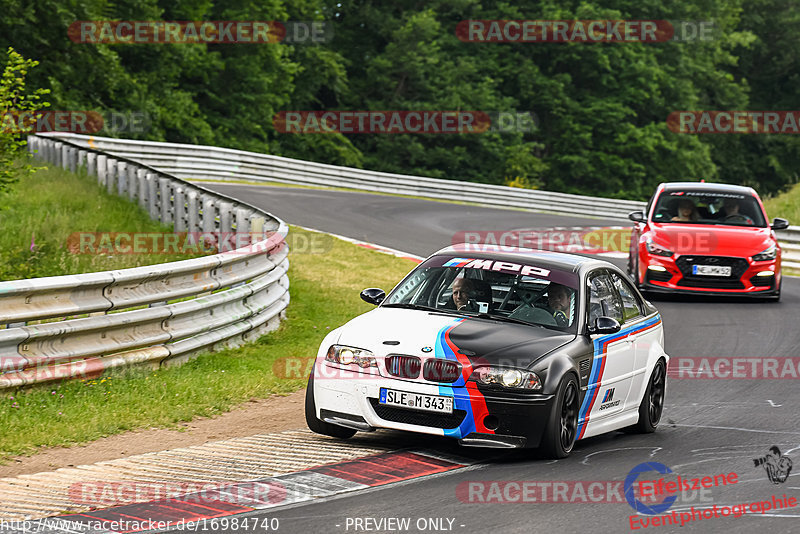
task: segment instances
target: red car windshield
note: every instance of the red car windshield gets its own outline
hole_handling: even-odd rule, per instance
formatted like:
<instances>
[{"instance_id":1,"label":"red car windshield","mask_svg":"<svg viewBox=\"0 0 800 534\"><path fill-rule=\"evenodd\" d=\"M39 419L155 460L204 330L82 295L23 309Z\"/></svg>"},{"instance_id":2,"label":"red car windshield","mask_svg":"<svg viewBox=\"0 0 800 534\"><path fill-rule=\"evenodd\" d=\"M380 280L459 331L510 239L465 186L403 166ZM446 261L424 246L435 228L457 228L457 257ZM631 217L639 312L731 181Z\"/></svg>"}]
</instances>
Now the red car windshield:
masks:
<instances>
[{"instance_id":1,"label":"red car windshield","mask_svg":"<svg viewBox=\"0 0 800 534\"><path fill-rule=\"evenodd\" d=\"M690 191L663 191L657 200L653 216L653 222L662 223L721 225L766 227L766 223L763 212L756 198L750 195L734 193L696 190Z\"/></svg>"}]
</instances>

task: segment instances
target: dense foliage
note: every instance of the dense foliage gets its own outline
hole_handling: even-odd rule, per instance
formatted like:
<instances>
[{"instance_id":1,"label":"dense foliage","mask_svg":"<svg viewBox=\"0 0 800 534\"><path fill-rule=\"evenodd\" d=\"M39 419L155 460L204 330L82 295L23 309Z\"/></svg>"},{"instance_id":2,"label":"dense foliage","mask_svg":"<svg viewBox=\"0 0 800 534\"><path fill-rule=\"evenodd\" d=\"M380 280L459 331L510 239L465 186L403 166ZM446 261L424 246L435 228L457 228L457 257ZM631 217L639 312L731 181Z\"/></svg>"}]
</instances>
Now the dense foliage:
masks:
<instances>
[{"instance_id":1,"label":"dense foliage","mask_svg":"<svg viewBox=\"0 0 800 534\"><path fill-rule=\"evenodd\" d=\"M7 48L5 64L0 75L0 193L6 192L21 176L32 172L33 168L29 161L20 157L24 152L26 143L23 137L16 132L16 128L1 120L5 118L11 119L16 125L19 118L25 114L35 112L50 105L41 99L49 92L41 88L31 91L27 90L25 80L30 69L36 67L38 62L24 58L12 48Z\"/></svg>"},{"instance_id":2,"label":"dense foliage","mask_svg":"<svg viewBox=\"0 0 800 534\"><path fill-rule=\"evenodd\" d=\"M250 0L0 0L0 47L14 46L23 56L42 62L30 75L33 85L51 89L53 109L144 112L151 118L146 132L110 132L120 136L224 146L371 169L455 179L537 186L549 190L644 199L660 181L707 179L753 185L765 193L776 192L797 181L800 141L792 135L699 135L674 133L667 128L666 117L674 110L797 110L800 69L800 13L794 0L697 0L691 4L646 0L481 2L477 0L384 1ZM283 110L450 110L533 111L540 122L534 132L435 135L281 134L273 129L272 115ZM333 40L320 44L80 44L70 40L66 29L77 20L326 20L334 27ZM713 41L651 43L550 43L530 44L461 42L454 31L464 19L651 19L715 21Z\"/></svg>"}]
</instances>

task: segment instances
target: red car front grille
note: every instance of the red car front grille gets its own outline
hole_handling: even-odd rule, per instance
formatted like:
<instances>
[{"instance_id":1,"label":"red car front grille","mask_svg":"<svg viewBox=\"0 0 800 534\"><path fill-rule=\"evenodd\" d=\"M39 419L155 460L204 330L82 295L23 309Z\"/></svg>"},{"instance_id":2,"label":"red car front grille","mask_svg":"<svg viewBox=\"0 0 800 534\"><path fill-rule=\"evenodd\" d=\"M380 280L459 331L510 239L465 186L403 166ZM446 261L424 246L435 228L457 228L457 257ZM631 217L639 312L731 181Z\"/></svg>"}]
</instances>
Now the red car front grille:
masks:
<instances>
[{"instance_id":1,"label":"red car front grille","mask_svg":"<svg viewBox=\"0 0 800 534\"><path fill-rule=\"evenodd\" d=\"M675 263L685 278L690 279L702 280L725 279L737 279L741 277L747 269L749 265L747 260L743 258L715 256L683 255L676 259ZM696 276L692 274L692 269L693 265L731 266L731 277L718 277Z\"/></svg>"}]
</instances>

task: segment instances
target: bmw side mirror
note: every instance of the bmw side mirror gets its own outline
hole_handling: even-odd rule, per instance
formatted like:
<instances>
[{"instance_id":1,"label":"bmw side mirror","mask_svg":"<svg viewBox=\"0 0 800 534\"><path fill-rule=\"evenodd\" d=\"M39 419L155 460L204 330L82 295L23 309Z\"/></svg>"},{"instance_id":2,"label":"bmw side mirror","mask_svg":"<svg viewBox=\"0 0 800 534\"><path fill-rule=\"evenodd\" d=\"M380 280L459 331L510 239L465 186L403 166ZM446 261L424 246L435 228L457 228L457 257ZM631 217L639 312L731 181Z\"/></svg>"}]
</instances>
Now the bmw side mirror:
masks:
<instances>
[{"instance_id":1,"label":"bmw side mirror","mask_svg":"<svg viewBox=\"0 0 800 534\"><path fill-rule=\"evenodd\" d=\"M385 294L384 290L377 288L368 288L361 291L360 295L361 299L368 303L375 305L379 305L385 298Z\"/></svg>"},{"instance_id":2,"label":"bmw side mirror","mask_svg":"<svg viewBox=\"0 0 800 534\"><path fill-rule=\"evenodd\" d=\"M589 334L612 334L620 331L621 327L620 323L616 319L606 316L596 317L594 324L588 326Z\"/></svg>"},{"instance_id":3,"label":"bmw side mirror","mask_svg":"<svg viewBox=\"0 0 800 534\"><path fill-rule=\"evenodd\" d=\"M635 211L628 214L628 218L632 221L642 223L646 221L645 215L643 211Z\"/></svg>"},{"instance_id":4,"label":"bmw side mirror","mask_svg":"<svg viewBox=\"0 0 800 534\"><path fill-rule=\"evenodd\" d=\"M789 221L785 219L781 218L775 218L773 221L772 225L771 225L773 230L781 230L785 229L789 227Z\"/></svg>"}]
</instances>

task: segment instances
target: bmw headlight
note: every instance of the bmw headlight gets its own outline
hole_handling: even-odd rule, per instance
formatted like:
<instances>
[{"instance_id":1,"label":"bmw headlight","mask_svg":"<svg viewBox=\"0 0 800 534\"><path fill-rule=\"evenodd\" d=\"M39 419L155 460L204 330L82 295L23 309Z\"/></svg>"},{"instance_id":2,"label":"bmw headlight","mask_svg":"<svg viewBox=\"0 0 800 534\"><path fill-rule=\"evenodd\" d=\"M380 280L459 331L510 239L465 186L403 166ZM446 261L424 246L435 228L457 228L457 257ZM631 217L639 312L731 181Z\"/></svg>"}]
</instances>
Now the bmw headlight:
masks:
<instances>
[{"instance_id":1,"label":"bmw headlight","mask_svg":"<svg viewBox=\"0 0 800 534\"><path fill-rule=\"evenodd\" d=\"M777 246L773 244L773 245L766 249L760 253L752 256L752 261L765 261L774 260L777 256L777 250L778 252Z\"/></svg>"},{"instance_id":2,"label":"bmw headlight","mask_svg":"<svg viewBox=\"0 0 800 534\"><path fill-rule=\"evenodd\" d=\"M649 253L655 255L669 257L673 256L673 252L661 246L654 243L652 239L648 238L646 241L646 248Z\"/></svg>"},{"instance_id":3,"label":"bmw headlight","mask_svg":"<svg viewBox=\"0 0 800 534\"><path fill-rule=\"evenodd\" d=\"M325 359L326 361L349 366L353 365L362 368L377 367L377 361L372 352L368 350L348 346L338 345L332 345L327 352Z\"/></svg>"},{"instance_id":4,"label":"bmw headlight","mask_svg":"<svg viewBox=\"0 0 800 534\"><path fill-rule=\"evenodd\" d=\"M475 369L469 379L483 385L493 385L509 389L534 390L540 390L542 386L539 377L534 373L530 371L511 368L496 367L490 366L482 366Z\"/></svg>"}]
</instances>

